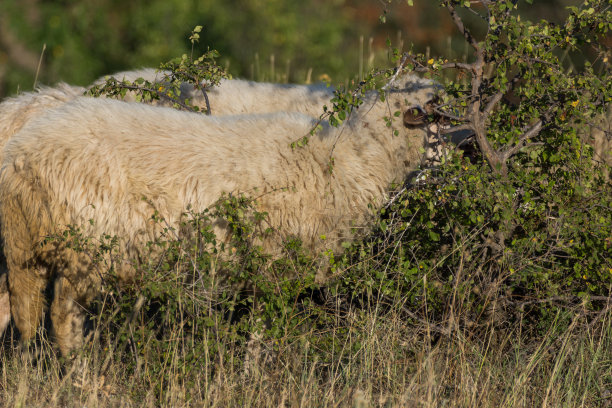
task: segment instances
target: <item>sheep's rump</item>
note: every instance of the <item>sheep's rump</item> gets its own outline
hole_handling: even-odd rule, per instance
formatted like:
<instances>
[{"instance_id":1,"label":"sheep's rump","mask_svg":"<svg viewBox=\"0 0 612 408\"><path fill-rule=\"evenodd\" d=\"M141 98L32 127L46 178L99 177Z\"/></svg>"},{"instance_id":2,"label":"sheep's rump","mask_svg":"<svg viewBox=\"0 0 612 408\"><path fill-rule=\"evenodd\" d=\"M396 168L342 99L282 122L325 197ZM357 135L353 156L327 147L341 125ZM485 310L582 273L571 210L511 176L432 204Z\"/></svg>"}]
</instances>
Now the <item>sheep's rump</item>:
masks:
<instances>
[{"instance_id":1,"label":"sheep's rump","mask_svg":"<svg viewBox=\"0 0 612 408\"><path fill-rule=\"evenodd\" d=\"M48 87L41 87L37 91L24 93L16 97L6 99L0 103L0 163L3 157L5 144L31 120L38 117L43 114L46 110L63 105L65 103L72 100L85 92L85 88L72 86L61 83L54 88ZM0 260L0 334L3 333L10 321L10 311L9 296L6 281L6 265L3 255Z\"/></svg>"}]
</instances>

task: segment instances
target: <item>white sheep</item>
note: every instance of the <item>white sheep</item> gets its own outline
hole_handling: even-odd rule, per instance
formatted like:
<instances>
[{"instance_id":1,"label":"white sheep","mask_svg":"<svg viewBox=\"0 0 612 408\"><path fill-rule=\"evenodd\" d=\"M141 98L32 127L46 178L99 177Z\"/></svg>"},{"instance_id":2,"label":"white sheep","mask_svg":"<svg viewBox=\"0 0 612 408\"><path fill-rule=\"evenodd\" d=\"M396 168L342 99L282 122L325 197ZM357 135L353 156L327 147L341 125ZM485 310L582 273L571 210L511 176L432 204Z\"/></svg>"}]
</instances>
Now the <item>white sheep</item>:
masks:
<instances>
[{"instance_id":1,"label":"white sheep","mask_svg":"<svg viewBox=\"0 0 612 408\"><path fill-rule=\"evenodd\" d=\"M258 83L242 80L222 80L220 86L207 90L215 115L284 111L294 111L319 116L323 111L323 107L333 96L333 89L320 84L311 86L263 83ZM4 145L29 121L43 114L46 110L57 107L85 94L86 88L61 83L54 87L41 87L33 92L29 92L4 100L0 105L0 163L2 159ZM141 69L112 74L118 80L127 80L133 82L140 77L151 82L162 81L164 73L153 69ZM10 307L8 301L9 296L5 289L6 285L0 285L0 334L4 331L10 320ZM189 98L192 104L205 109L204 95L192 85L184 82L181 86L181 96L183 100ZM171 106L172 102L166 99L151 102L156 105ZM135 101L135 93L127 92L125 101ZM97 80L94 85L105 83L105 77ZM0 280L6 281L5 273L0 270ZM0 269L5 269L4 263L0 261Z\"/></svg>"},{"instance_id":2,"label":"white sheep","mask_svg":"<svg viewBox=\"0 0 612 408\"><path fill-rule=\"evenodd\" d=\"M58 108L31 122L7 144L0 174L0 219L9 273L11 312L23 339L31 338L39 325L43 311L43 290L54 276L55 288L51 311L52 324L61 351L65 356L82 344L83 305L89 304L99 291L99 276L92 271L91 258L56 241L43 242L45 237L63 232L68 224L82 226L84 235L95 237L106 234L119 237L119 249L126 259L137 259L145 249L145 243L158 237L160 225L151 220L155 211L177 230L186 207L200 212L209 207L224 193L257 195L256 208L268 212L268 222L279 234L261 241L265 250L274 253L278 248L278 237L296 236L315 254L325 249L339 250L342 242L354 240L354 228L366 227L372 215L370 206L383 203L387 188L394 182L400 183L418 165L425 132L424 128L403 128L399 119L389 128L383 117L396 110L406 111L414 105L422 105L432 98L435 88L430 82L408 76L401 91L391 90L383 103L375 94L338 129L325 124L305 147L292 149L290 143L308 134L317 121L311 117L296 113L212 117L164 108L102 99L79 98ZM121 279L130 279L135 270L126 262L115 267ZM226 238L229 232L218 223L216 233L220 239ZM334 158L333 172L328 171L332 154Z\"/></svg>"},{"instance_id":3,"label":"white sheep","mask_svg":"<svg viewBox=\"0 0 612 408\"><path fill-rule=\"evenodd\" d=\"M317 117L322 114L324 105L331 106L330 101L334 96L334 88L321 83L310 85L263 83L239 79L222 79L218 85L206 90L209 100L212 114L217 115L248 113L263 113L283 111L288 112L299 112ZM125 80L133 82L139 78L152 82L162 82L166 73L149 68L144 68L136 70L120 72L97 79L92 85L100 85L106 82L107 78L113 77L118 80ZM189 83L182 83L180 87L181 100L189 99L192 105L197 106L202 110L206 108L205 98L202 92ZM152 103L156 105L172 106L171 101L163 98ZM134 92L127 92L124 100L134 102L136 98Z\"/></svg>"},{"instance_id":4,"label":"white sheep","mask_svg":"<svg viewBox=\"0 0 612 408\"><path fill-rule=\"evenodd\" d=\"M233 79L231 80L222 80L219 85L208 90L210 101L216 115L223 115L245 113L262 113L283 111L290 112L299 112L318 117L323 111L323 105L328 104L333 95L333 88L327 88L324 84L308 85L260 83L243 80ZM86 88L61 83L54 87L41 87L33 92L28 92L6 99L0 103L0 162L2 148L10 138L22 128L28 121L41 115L45 110L56 107L83 95ZM153 82L162 80L164 74L152 69L142 69L115 73L112 77L133 81L140 78ZM205 107L203 94L190 84L184 82L181 86L181 95L183 99L189 98L193 104L201 108ZM153 103L164 106L172 106L171 101L161 100ZM136 101L133 92L127 92L126 101ZM104 82L102 78L93 83L98 84Z\"/></svg>"}]
</instances>

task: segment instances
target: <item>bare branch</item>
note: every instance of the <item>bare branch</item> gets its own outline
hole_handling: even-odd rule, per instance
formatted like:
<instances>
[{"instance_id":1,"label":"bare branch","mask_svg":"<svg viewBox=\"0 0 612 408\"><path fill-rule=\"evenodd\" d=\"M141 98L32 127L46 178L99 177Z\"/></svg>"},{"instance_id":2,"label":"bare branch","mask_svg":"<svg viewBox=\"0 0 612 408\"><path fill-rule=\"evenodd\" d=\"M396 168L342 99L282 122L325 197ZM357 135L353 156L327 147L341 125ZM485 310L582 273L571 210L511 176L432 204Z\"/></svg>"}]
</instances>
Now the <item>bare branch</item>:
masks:
<instances>
[{"instance_id":1,"label":"bare branch","mask_svg":"<svg viewBox=\"0 0 612 408\"><path fill-rule=\"evenodd\" d=\"M542 130L543 126L542 120L539 120L528 130L521 135L518 141L513 147L505 149L502 153L503 160L506 160L518 152L522 147L527 147L523 145L525 141L537 135ZM542 143L532 143L527 146L530 146L540 145Z\"/></svg>"},{"instance_id":2,"label":"bare branch","mask_svg":"<svg viewBox=\"0 0 612 408\"><path fill-rule=\"evenodd\" d=\"M453 115L446 112L442 111L435 107L434 112L437 114L445 118L456 121L461 122L469 122L469 118Z\"/></svg>"},{"instance_id":3,"label":"bare branch","mask_svg":"<svg viewBox=\"0 0 612 408\"><path fill-rule=\"evenodd\" d=\"M505 92L499 91L501 92L499 92L493 96L485 108L483 112L483 113L486 116L484 117L489 116L491 112L497 103L502 99Z\"/></svg>"},{"instance_id":4,"label":"bare branch","mask_svg":"<svg viewBox=\"0 0 612 408\"><path fill-rule=\"evenodd\" d=\"M527 149L532 147L545 145L545 143L541 142L532 142L534 143L530 143L523 145L522 143L516 145L508 151L509 152L504 153L504 159L506 160L516 153L520 150L523 149Z\"/></svg>"},{"instance_id":5,"label":"bare branch","mask_svg":"<svg viewBox=\"0 0 612 408\"><path fill-rule=\"evenodd\" d=\"M471 124L463 124L461 125L455 126L445 129L441 129L439 133L443 135L452 133L465 130L472 130L473 132L473 128Z\"/></svg>"},{"instance_id":6,"label":"bare branch","mask_svg":"<svg viewBox=\"0 0 612 408\"><path fill-rule=\"evenodd\" d=\"M208 95L206 91L204 86L201 86L200 89L202 91L205 101L207 112L206 114L208 115L212 115L212 113Z\"/></svg>"},{"instance_id":7,"label":"bare branch","mask_svg":"<svg viewBox=\"0 0 612 408\"><path fill-rule=\"evenodd\" d=\"M480 93L480 88L483 78L484 56L484 49L480 47L475 39L463 24L462 20L457 14L454 6L447 2L446 5L456 25L459 30L474 49L475 53L476 61L471 64L471 88L472 96L470 105L468 108L468 118L470 119L477 143L493 172L500 174L504 177L507 173L507 165L498 152L493 149L487 138L486 125L484 116L481 111L482 96Z\"/></svg>"},{"instance_id":8,"label":"bare branch","mask_svg":"<svg viewBox=\"0 0 612 408\"><path fill-rule=\"evenodd\" d=\"M493 171L504 176L507 174L507 166L500 154L493 149L486 136L486 125L484 115L480 112L481 102L481 96L479 91L483 75L484 55L482 49L478 48L476 51L476 60L473 64L474 68L472 72L472 79L471 83L472 89L472 102L469 107L468 112L468 116L473 126L475 137L479 147Z\"/></svg>"},{"instance_id":9,"label":"bare branch","mask_svg":"<svg viewBox=\"0 0 612 408\"><path fill-rule=\"evenodd\" d=\"M532 143L524 144L523 149L527 149L532 147L541 146L545 145L547 143L541 142L534 142Z\"/></svg>"},{"instance_id":10,"label":"bare branch","mask_svg":"<svg viewBox=\"0 0 612 408\"><path fill-rule=\"evenodd\" d=\"M460 63L454 62L450 62L438 66L437 68L442 69L458 69L463 70L470 71L474 70L472 64ZM415 68L414 71L419 72L428 72L432 70L432 68L421 65L420 66Z\"/></svg>"},{"instance_id":11,"label":"bare branch","mask_svg":"<svg viewBox=\"0 0 612 408\"><path fill-rule=\"evenodd\" d=\"M485 157L491 168L495 173L500 173L504 177L507 173L507 167L504 159L493 149L486 136L486 132L484 124L482 121L481 114L477 111L471 116L474 118L473 127L475 133L475 137L479 147ZM479 103L474 103L474 108L477 109Z\"/></svg>"},{"instance_id":12,"label":"bare branch","mask_svg":"<svg viewBox=\"0 0 612 408\"><path fill-rule=\"evenodd\" d=\"M472 64L463 63L455 62L449 62L438 66L439 69L457 69L470 71L474 70ZM418 65L418 67L415 67L414 71L419 72L429 72L433 68L422 65L412 55L408 55L408 52L403 54L408 56L413 64Z\"/></svg>"},{"instance_id":13,"label":"bare branch","mask_svg":"<svg viewBox=\"0 0 612 408\"><path fill-rule=\"evenodd\" d=\"M408 53L404 53L400 62L400 63L395 72L386 85L382 87L383 90L387 90L394 83L404 67L409 58L411 59L411 57Z\"/></svg>"},{"instance_id":14,"label":"bare branch","mask_svg":"<svg viewBox=\"0 0 612 408\"><path fill-rule=\"evenodd\" d=\"M457 13L455 7L448 2L447 1L446 6L455 24L459 30L471 46L477 51L481 49L477 41L470 32L464 25L462 20Z\"/></svg>"},{"instance_id":15,"label":"bare branch","mask_svg":"<svg viewBox=\"0 0 612 408\"><path fill-rule=\"evenodd\" d=\"M519 137L519 142L522 142L528 139L537 135L541 130L543 126L543 124L542 120L538 120L534 125L532 125L530 129L525 132L524 133L524 134Z\"/></svg>"}]
</instances>

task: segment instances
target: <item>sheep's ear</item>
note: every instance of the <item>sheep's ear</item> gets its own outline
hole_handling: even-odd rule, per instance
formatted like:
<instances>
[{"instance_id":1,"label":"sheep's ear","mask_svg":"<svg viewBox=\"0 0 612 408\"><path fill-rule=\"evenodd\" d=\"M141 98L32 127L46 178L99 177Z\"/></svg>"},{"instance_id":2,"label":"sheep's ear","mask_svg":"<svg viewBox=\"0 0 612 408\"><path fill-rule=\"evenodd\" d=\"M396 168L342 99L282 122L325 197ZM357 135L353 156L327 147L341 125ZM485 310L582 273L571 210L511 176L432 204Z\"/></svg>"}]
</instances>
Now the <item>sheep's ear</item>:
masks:
<instances>
[{"instance_id":1,"label":"sheep's ear","mask_svg":"<svg viewBox=\"0 0 612 408\"><path fill-rule=\"evenodd\" d=\"M435 123L439 125L444 126L450 125L449 118L440 113L435 109L442 104L442 100L437 96L425 104L424 110L426 114L430 120L428 121Z\"/></svg>"},{"instance_id":2,"label":"sheep's ear","mask_svg":"<svg viewBox=\"0 0 612 408\"><path fill-rule=\"evenodd\" d=\"M413 126L420 126L426 123L427 118L427 114L424 110L417 106L410 108L404 112L403 118L403 122L404 126L408 127Z\"/></svg>"},{"instance_id":3,"label":"sheep's ear","mask_svg":"<svg viewBox=\"0 0 612 408\"><path fill-rule=\"evenodd\" d=\"M450 123L447 118L436 111L436 107L440 105L441 101L439 97L435 97L427 102L424 107L416 106L409 109L405 112L403 118L404 126L408 127L415 126L421 126L427 123L433 123L444 126Z\"/></svg>"},{"instance_id":4,"label":"sheep's ear","mask_svg":"<svg viewBox=\"0 0 612 408\"><path fill-rule=\"evenodd\" d=\"M426 103L424 109L427 115L434 115L435 113L435 108L439 103L438 98L434 98Z\"/></svg>"}]
</instances>

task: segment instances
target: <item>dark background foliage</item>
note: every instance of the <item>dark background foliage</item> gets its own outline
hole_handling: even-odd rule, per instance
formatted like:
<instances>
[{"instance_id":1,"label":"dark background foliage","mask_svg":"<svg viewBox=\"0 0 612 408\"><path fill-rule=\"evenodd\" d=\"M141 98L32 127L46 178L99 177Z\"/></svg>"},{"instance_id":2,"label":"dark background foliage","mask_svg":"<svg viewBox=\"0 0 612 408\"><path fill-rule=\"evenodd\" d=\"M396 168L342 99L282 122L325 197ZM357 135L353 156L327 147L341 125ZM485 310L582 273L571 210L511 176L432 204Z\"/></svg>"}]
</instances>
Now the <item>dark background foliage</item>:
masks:
<instances>
[{"instance_id":1,"label":"dark background foliage","mask_svg":"<svg viewBox=\"0 0 612 408\"><path fill-rule=\"evenodd\" d=\"M279 0L214 0L208 1L186 0L119 1L115 0L72 1L56 0L1 0L0 5L0 97L31 90L35 82L50 85L60 81L84 86L100 76L121 70L153 66L190 51L189 31L197 25L204 25L198 51L206 51L208 46L221 52L220 63L228 68L231 75L258 80L304 83L330 77L334 83L343 83L358 76L373 66L388 65L387 38L396 47L406 50L414 44L414 50L425 52L429 45L433 54L464 55L466 49L446 12L434 2L420 2L409 8L403 0L389 5L389 1L351 0L317 0L290 2ZM578 4L576 0L543 0L522 9L526 16L533 19L546 18L553 21L560 20L568 14L563 5ZM380 23L383 14L386 24Z\"/></svg>"}]
</instances>

